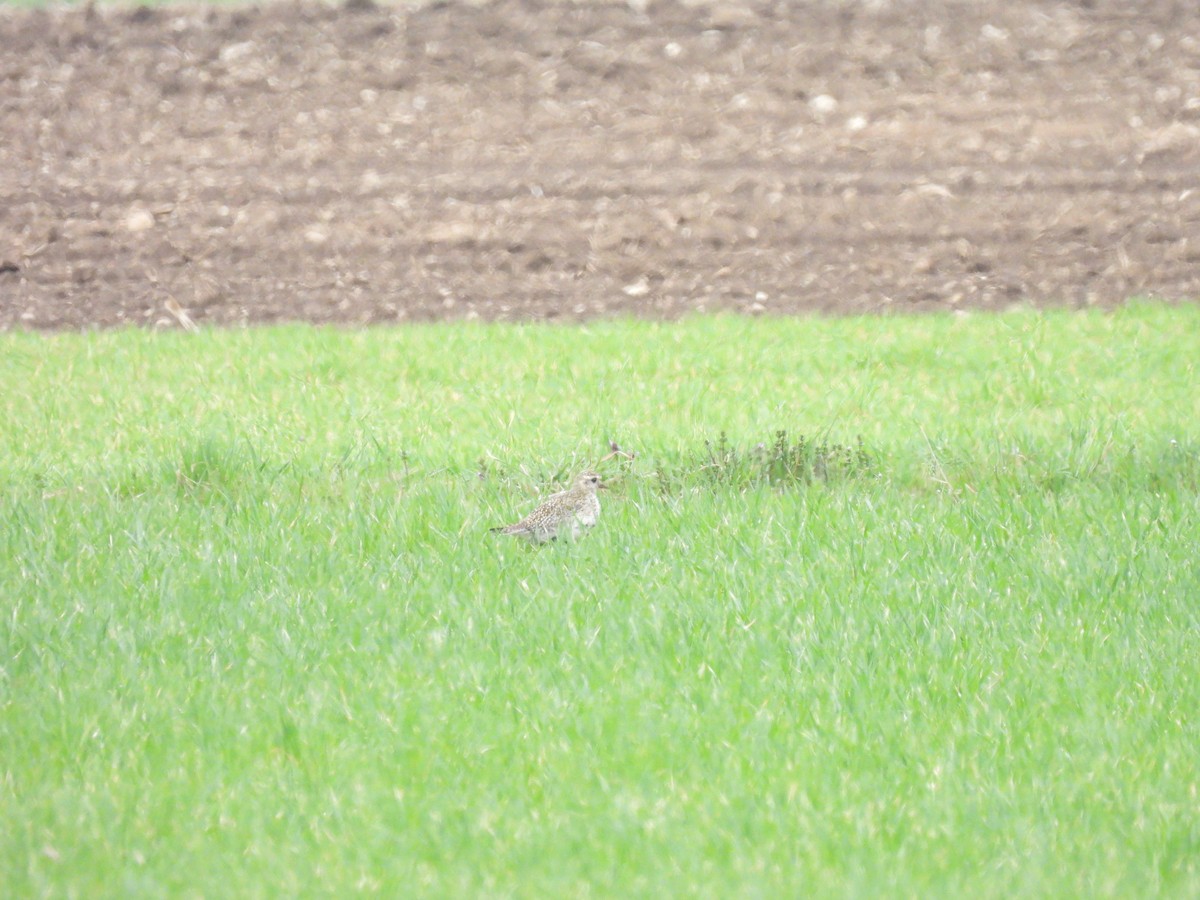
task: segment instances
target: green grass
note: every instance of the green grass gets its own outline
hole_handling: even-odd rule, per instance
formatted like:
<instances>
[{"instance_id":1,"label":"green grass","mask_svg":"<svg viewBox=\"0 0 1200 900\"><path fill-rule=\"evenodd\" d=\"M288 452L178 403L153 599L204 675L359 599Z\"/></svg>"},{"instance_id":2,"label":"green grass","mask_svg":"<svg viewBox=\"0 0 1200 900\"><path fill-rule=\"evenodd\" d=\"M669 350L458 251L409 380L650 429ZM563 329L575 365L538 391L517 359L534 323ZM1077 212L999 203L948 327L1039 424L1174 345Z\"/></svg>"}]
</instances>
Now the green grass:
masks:
<instances>
[{"instance_id":1,"label":"green grass","mask_svg":"<svg viewBox=\"0 0 1200 900\"><path fill-rule=\"evenodd\" d=\"M507 896L1196 896L1200 891L1200 566L1200 308L1134 305L1109 315L1064 312L957 318L794 320L699 318L672 325L612 321L579 328L446 325L352 332L295 327L233 332L0 335L0 882L8 896L502 895ZM532 549L486 532L604 453L611 438L639 457L603 468L613 485L601 524L582 541Z\"/></svg>"}]
</instances>

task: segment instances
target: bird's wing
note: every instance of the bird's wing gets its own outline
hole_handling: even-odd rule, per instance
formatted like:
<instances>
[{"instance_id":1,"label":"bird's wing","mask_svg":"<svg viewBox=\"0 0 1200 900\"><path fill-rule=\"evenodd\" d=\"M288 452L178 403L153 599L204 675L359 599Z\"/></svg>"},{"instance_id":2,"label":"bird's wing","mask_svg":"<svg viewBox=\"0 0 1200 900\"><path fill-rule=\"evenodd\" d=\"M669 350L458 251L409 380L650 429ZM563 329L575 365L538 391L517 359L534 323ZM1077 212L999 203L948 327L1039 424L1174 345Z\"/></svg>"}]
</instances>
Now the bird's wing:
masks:
<instances>
[{"instance_id":1,"label":"bird's wing","mask_svg":"<svg viewBox=\"0 0 1200 900\"><path fill-rule=\"evenodd\" d=\"M543 511L557 499L569 493L569 489L551 494L526 516L514 524L506 526L500 526L491 530L506 534L516 534L529 532L534 530Z\"/></svg>"},{"instance_id":2,"label":"bird's wing","mask_svg":"<svg viewBox=\"0 0 1200 900\"><path fill-rule=\"evenodd\" d=\"M537 521L542 515L550 500L538 505L538 506L518 522L508 527L514 532L531 530L536 525Z\"/></svg>"}]
</instances>

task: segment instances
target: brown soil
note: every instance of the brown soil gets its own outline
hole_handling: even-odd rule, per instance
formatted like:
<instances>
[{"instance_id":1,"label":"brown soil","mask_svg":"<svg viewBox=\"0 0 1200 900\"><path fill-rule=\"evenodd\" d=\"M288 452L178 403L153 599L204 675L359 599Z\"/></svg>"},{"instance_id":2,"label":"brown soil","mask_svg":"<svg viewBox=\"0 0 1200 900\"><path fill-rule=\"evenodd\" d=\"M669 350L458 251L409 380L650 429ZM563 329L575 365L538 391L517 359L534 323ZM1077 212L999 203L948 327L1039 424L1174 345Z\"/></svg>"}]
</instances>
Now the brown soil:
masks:
<instances>
[{"instance_id":1,"label":"brown soil","mask_svg":"<svg viewBox=\"0 0 1200 900\"><path fill-rule=\"evenodd\" d=\"M1001 308L1017 303L1113 304L1135 295L1200 298L1200 5L1190 0L741 2L503 0L389 7L353 0L338 8L307 3L250 8L0 9L0 329L306 320L357 323L453 317L572 319L620 313L670 317L692 310L791 312Z\"/></svg>"}]
</instances>

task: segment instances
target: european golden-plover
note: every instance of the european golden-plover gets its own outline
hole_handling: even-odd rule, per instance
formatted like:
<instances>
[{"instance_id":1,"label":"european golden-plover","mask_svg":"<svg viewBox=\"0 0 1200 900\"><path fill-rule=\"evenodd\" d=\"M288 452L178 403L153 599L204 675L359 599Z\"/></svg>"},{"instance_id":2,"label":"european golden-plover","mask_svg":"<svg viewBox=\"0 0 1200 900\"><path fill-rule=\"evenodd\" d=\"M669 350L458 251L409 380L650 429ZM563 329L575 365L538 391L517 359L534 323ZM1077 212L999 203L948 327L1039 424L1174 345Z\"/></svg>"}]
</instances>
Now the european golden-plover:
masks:
<instances>
[{"instance_id":1,"label":"european golden-plover","mask_svg":"<svg viewBox=\"0 0 1200 900\"><path fill-rule=\"evenodd\" d=\"M597 491L605 487L599 475L587 470L578 476L570 489L553 494L522 520L514 524L491 529L491 531L524 538L540 544L560 537L578 538L586 528L594 526L599 518L600 506Z\"/></svg>"}]
</instances>

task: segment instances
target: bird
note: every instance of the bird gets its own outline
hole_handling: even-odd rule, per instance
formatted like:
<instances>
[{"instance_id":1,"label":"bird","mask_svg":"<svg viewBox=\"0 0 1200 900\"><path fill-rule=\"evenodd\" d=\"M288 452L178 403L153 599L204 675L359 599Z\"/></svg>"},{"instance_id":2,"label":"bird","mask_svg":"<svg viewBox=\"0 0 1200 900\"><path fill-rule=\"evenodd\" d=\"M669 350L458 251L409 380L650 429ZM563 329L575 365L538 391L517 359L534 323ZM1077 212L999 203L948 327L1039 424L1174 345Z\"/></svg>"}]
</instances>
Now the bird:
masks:
<instances>
[{"instance_id":1,"label":"bird","mask_svg":"<svg viewBox=\"0 0 1200 900\"><path fill-rule=\"evenodd\" d=\"M577 475L570 489L553 494L525 517L514 524L492 528L492 532L524 538L538 544L564 537L575 540L587 529L595 525L600 515L600 504L597 491L606 488L599 475L591 470Z\"/></svg>"}]
</instances>

